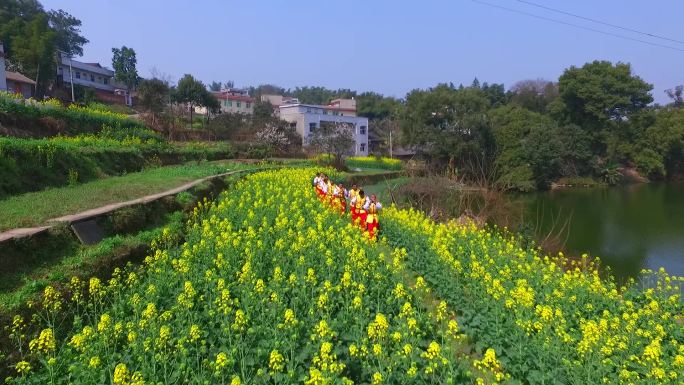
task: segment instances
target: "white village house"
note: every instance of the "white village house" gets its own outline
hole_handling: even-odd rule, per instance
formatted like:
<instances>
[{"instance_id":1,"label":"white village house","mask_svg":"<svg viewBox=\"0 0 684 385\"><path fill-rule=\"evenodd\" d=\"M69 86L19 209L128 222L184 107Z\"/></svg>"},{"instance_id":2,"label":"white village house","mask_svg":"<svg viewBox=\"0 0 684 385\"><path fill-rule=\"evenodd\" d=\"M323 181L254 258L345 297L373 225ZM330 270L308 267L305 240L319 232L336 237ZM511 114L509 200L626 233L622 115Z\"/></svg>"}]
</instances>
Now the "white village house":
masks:
<instances>
[{"instance_id":1,"label":"white village house","mask_svg":"<svg viewBox=\"0 0 684 385\"><path fill-rule=\"evenodd\" d=\"M74 85L90 88L94 91L96 99L106 102L132 105L132 95L127 95L126 86L119 84L113 79L116 72L97 63L88 63L77 61L61 53L59 56L60 61L57 68L58 81L66 86L66 88L70 88L72 80Z\"/></svg>"},{"instance_id":2,"label":"white village house","mask_svg":"<svg viewBox=\"0 0 684 385\"><path fill-rule=\"evenodd\" d=\"M312 134L324 124L346 123L352 128L355 145L352 155L359 156L367 156L369 151L368 144L368 118L356 116L356 100L352 99L338 99L334 100L328 105L314 105L299 103L296 99L285 102L278 106L278 114L281 119L287 121L295 128L297 133L302 137L304 147L308 144Z\"/></svg>"}]
</instances>

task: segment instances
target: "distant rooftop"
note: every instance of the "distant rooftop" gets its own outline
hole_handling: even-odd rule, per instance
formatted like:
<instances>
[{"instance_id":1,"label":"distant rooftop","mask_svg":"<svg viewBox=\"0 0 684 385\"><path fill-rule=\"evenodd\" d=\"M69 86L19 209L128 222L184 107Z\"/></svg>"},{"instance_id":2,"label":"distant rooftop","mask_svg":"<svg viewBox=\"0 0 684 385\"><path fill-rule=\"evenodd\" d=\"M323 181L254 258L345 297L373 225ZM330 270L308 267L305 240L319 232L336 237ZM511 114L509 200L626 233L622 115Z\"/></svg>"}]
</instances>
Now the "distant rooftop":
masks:
<instances>
[{"instance_id":1,"label":"distant rooftop","mask_svg":"<svg viewBox=\"0 0 684 385\"><path fill-rule=\"evenodd\" d=\"M6 71L6 79L21 83L29 84L31 85L35 85L36 83L35 81L18 72Z\"/></svg>"},{"instance_id":2,"label":"distant rooftop","mask_svg":"<svg viewBox=\"0 0 684 385\"><path fill-rule=\"evenodd\" d=\"M103 66L99 63L91 63L83 62L72 59L66 56L62 55L61 58L61 65L67 67L71 66L73 68L91 72L110 77L114 77L114 71Z\"/></svg>"}]
</instances>

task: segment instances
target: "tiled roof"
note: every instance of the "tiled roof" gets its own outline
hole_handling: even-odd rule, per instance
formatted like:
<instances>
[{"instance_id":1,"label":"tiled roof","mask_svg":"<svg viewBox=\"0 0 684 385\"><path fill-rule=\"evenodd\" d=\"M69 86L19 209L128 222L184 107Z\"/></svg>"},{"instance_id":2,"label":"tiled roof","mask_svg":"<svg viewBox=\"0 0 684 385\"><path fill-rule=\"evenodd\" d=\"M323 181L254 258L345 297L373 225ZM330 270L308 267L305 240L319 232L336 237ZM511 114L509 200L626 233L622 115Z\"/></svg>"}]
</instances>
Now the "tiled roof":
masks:
<instances>
[{"instance_id":1,"label":"tiled roof","mask_svg":"<svg viewBox=\"0 0 684 385\"><path fill-rule=\"evenodd\" d=\"M6 71L6 78L7 80L11 80L15 82L24 83L32 85L36 85L35 81L34 81L18 72Z\"/></svg>"},{"instance_id":2,"label":"tiled roof","mask_svg":"<svg viewBox=\"0 0 684 385\"><path fill-rule=\"evenodd\" d=\"M212 92L212 93L217 99L221 100L242 101L248 102L252 102L254 100L250 97L245 95L239 95L231 94L223 92Z\"/></svg>"}]
</instances>

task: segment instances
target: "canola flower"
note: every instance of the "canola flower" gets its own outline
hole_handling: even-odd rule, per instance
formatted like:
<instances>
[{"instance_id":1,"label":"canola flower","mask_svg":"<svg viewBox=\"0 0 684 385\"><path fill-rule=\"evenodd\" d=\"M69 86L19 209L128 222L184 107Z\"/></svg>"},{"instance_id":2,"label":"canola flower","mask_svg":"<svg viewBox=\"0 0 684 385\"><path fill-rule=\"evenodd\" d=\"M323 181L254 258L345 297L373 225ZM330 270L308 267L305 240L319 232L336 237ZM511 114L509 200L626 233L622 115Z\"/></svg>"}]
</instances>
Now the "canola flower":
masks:
<instances>
[{"instance_id":1,"label":"canola flower","mask_svg":"<svg viewBox=\"0 0 684 385\"><path fill-rule=\"evenodd\" d=\"M348 157L345 161L348 167L355 168L372 168L394 170L401 170L402 166L402 160L385 157L377 157L370 156L366 157Z\"/></svg>"},{"instance_id":2,"label":"canola flower","mask_svg":"<svg viewBox=\"0 0 684 385\"><path fill-rule=\"evenodd\" d=\"M140 271L118 271L112 280L74 280L71 297L46 288L42 307L51 313L35 335L26 336L20 318L13 322L12 333L19 344L28 345L11 384L96 383L103 373L120 374L111 379L130 384L169 382L171 378L191 378L210 383L333 383L499 383L511 380L534 384L551 383L559 379L572 383L677 384L684 380L683 308L678 287L683 279L669 276L663 271L645 272L653 280L652 288L642 289L634 282L621 287L600 275L595 263L586 258L577 261L545 256L538 251L522 248L516 238L506 233L453 222L438 224L417 211L388 208L383 214L382 238L378 244L370 244L346 218L320 204L309 187L314 170L272 170L248 176L213 202L201 202L188 222L187 239L180 245L160 238ZM70 301L78 306L80 323L68 332L51 326ZM463 354L458 346L465 340L484 347L475 361ZM430 311L420 298L431 298ZM167 367L166 374L160 374L159 365ZM405 279L415 273L413 284Z\"/></svg>"},{"instance_id":3,"label":"canola flower","mask_svg":"<svg viewBox=\"0 0 684 385\"><path fill-rule=\"evenodd\" d=\"M517 238L501 230L479 228L474 225L451 222L438 224L416 210L389 208L383 214L383 237L388 245L405 249L407 265L420 275L415 287L425 287L428 278L431 289L455 308L467 314L477 315L477 322L470 316L447 328L458 330L459 324L467 326L469 338L486 346L498 346L503 337L510 350L486 350L476 366L489 381L501 382L510 377L534 383L550 383L562 378L569 383L662 384L679 384L684 378L677 353L684 344L682 328L684 310L679 287L684 278L669 277L664 270L644 272L645 279L653 282L652 288L643 289L637 281L620 286L600 273L596 262L585 256L578 260L543 255L539 250L524 249ZM436 318L443 318L437 309ZM477 382L487 382L482 377Z\"/></svg>"},{"instance_id":4,"label":"canola flower","mask_svg":"<svg viewBox=\"0 0 684 385\"><path fill-rule=\"evenodd\" d=\"M140 269L117 271L111 280L90 279L76 284L84 288L78 298L78 323L56 336L50 327L30 338L33 347L24 361L30 364L15 366L17 375L9 381L14 384L98 383L103 373L109 373L111 383L136 385L179 382L216 383L344 384L363 383L441 383L467 381L472 366L456 344L440 344L439 358L421 355L433 341L453 340L446 320L454 315L446 301L439 321L419 298L428 288L415 289L407 280L406 257L400 250L388 251L385 246L370 242L344 217L320 203L309 185L313 169L288 169L257 172L236 183L214 202L206 201L197 206L187 224L187 237L183 243L170 243L160 238ZM46 303L71 301L77 303L73 296L58 297L48 292Z\"/></svg>"}]
</instances>

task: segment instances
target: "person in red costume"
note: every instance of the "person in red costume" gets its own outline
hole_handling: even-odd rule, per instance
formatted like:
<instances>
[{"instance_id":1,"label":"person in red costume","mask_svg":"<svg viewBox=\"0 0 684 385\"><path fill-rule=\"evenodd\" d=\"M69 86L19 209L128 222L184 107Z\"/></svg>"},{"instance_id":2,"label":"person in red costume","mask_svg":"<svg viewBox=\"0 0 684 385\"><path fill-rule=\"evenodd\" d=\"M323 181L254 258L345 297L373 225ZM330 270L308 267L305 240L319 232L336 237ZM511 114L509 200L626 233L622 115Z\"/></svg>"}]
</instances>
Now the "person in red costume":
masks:
<instances>
[{"instance_id":1,"label":"person in red costume","mask_svg":"<svg viewBox=\"0 0 684 385\"><path fill-rule=\"evenodd\" d=\"M375 194L372 194L369 199L364 206L364 210L366 211L366 229L368 232L370 239L375 240L377 236L377 232L379 227L379 219L378 214L382 207L381 203L377 201L377 198Z\"/></svg>"}]
</instances>

